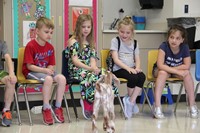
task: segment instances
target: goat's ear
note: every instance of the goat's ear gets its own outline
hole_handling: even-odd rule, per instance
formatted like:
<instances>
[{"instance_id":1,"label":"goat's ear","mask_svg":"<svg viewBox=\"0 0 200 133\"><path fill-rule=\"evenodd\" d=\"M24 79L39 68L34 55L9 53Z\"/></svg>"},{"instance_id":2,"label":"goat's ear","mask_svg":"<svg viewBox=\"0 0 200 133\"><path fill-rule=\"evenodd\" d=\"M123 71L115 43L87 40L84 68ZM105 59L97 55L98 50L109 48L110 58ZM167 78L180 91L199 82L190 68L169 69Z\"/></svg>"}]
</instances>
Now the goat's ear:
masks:
<instances>
[{"instance_id":1,"label":"goat's ear","mask_svg":"<svg viewBox=\"0 0 200 133\"><path fill-rule=\"evenodd\" d=\"M101 91L100 86L100 84L98 83L96 83L96 89L99 93Z\"/></svg>"},{"instance_id":2,"label":"goat's ear","mask_svg":"<svg viewBox=\"0 0 200 133\"><path fill-rule=\"evenodd\" d=\"M113 73L112 75L113 80L114 78L114 82L118 87L120 85L120 81Z\"/></svg>"}]
</instances>

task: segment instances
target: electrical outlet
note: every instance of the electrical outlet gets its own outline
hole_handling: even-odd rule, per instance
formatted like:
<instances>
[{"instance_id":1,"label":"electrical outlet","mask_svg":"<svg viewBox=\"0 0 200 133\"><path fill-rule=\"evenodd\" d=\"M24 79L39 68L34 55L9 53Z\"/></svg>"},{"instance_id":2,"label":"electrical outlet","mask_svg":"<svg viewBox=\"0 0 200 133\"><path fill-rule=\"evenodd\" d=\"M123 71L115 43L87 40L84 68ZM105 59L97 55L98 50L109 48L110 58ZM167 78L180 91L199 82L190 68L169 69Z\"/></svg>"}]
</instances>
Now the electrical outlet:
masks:
<instances>
[{"instance_id":1,"label":"electrical outlet","mask_svg":"<svg viewBox=\"0 0 200 133\"><path fill-rule=\"evenodd\" d=\"M188 13L189 11L189 5L184 5L184 13Z\"/></svg>"}]
</instances>

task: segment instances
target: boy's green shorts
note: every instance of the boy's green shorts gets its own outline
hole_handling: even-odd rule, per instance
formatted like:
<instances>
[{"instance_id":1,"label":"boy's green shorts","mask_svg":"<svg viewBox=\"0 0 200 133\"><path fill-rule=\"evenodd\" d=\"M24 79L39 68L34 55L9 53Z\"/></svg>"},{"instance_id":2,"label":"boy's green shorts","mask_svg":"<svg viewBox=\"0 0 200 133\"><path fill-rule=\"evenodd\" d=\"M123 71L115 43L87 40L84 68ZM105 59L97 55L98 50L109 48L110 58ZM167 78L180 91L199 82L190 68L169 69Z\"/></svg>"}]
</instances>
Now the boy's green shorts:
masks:
<instances>
[{"instance_id":1,"label":"boy's green shorts","mask_svg":"<svg viewBox=\"0 0 200 133\"><path fill-rule=\"evenodd\" d=\"M5 70L0 70L0 80L6 76L9 75L8 72L4 71Z\"/></svg>"}]
</instances>

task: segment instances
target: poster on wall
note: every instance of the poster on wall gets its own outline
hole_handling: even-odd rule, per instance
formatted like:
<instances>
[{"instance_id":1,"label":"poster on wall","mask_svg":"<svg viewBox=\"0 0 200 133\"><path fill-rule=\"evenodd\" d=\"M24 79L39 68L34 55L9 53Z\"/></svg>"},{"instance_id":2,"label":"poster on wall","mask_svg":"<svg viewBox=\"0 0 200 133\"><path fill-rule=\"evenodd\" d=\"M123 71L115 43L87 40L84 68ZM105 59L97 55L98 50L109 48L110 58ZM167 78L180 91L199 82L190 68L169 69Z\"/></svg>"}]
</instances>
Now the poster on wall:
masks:
<instances>
[{"instance_id":1,"label":"poster on wall","mask_svg":"<svg viewBox=\"0 0 200 133\"><path fill-rule=\"evenodd\" d=\"M43 16L50 18L50 0L13 0L13 23L14 30L13 33L14 51L13 51L15 59L16 57L17 59L18 51L19 47L26 46L27 42L36 37L35 35L34 28L35 24L31 22L36 22L37 19Z\"/></svg>"},{"instance_id":2,"label":"poster on wall","mask_svg":"<svg viewBox=\"0 0 200 133\"><path fill-rule=\"evenodd\" d=\"M27 43L32 40L36 38L35 28L36 24L36 21L23 21L23 46L26 46Z\"/></svg>"},{"instance_id":3,"label":"poster on wall","mask_svg":"<svg viewBox=\"0 0 200 133\"><path fill-rule=\"evenodd\" d=\"M94 33L96 45L98 45L97 42L97 5L98 1L96 0L64 0L64 37L65 35L64 40L65 38L64 42L67 42L70 36L73 32L75 28L76 21L78 16L83 13L91 14L92 18L93 16ZM64 47L68 46L67 45L67 43L64 43Z\"/></svg>"},{"instance_id":4,"label":"poster on wall","mask_svg":"<svg viewBox=\"0 0 200 133\"><path fill-rule=\"evenodd\" d=\"M89 8L79 7L74 7L72 8L72 12L73 26L73 32L75 29L77 19L80 14L88 14L89 12Z\"/></svg>"}]
</instances>

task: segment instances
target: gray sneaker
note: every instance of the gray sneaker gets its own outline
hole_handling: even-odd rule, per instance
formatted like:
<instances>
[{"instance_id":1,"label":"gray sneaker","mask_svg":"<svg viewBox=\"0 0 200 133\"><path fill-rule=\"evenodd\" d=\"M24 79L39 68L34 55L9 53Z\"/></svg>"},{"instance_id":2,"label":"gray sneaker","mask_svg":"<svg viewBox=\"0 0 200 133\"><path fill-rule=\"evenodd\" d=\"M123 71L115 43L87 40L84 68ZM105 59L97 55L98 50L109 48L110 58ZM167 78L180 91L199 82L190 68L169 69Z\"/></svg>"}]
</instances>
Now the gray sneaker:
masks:
<instances>
[{"instance_id":1,"label":"gray sneaker","mask_svg":"<svg viewBox=\"0 0 200 133\"><path fill-rule=\"evenodd\" d=\"M196 105L194 105L190 107L190 117L193 118L197 119L199 117L199 113L198 109Z\"/></svg>"},{"instance_id":2,"label":"gray sneaker","mask_svg":"<svg viewBox=\"0 0 200 133\"><path fill-rule=\"evenodd\" d=\"M12 115L10 111L8 109L6 112L2 112L2 125L6 127L9 127L11 125L12 121Z\"/></svg>"},{"instance_id":3,"label":"gray sneaker","mask_svg":"<svg viewBox=\"0 0 200 133\"><path fill-rule=\"evenodd\" d=\"M133 114L135 114L139 113L139 108L137 104L135 103L132 110Z\"/></svg>"},{"instance_id":4,"label":"gray sneaker","mask_svg":"<svg viewBox=\"0 0 200 133\"><path fill-rule=\"evenodd\" d=\"M162 114L162 110L161 107L154 107L154 117L158 119L162 119L165 118L163 112Z\"/></svg>"},{"instance_id":5,"label":"gray sneaker","mask_svg":"<svg viewBox=\"0 0 200 133\"><path fill-rule=\"evenodd\" d=\"M133 112L133 108L134 104L129 101L129 97L127 98L128 97L124 97L123 100L125 113L125 117L130 118L132 117Z\"/></svg>"},{"instance_id":6,"label":"gray sneaker","mask_svg":"<svg viewBox=\"0 0 200 133\"><path fill-rule=\"evenodd\" d=\"M139 113L139 108L137 104L135 103L132 110L132 113L135 114ZM128 94L127 94L124 96L127 100L129 98Z\"/></svg>"}]
</instances>

